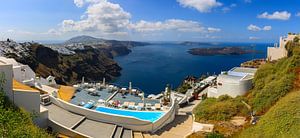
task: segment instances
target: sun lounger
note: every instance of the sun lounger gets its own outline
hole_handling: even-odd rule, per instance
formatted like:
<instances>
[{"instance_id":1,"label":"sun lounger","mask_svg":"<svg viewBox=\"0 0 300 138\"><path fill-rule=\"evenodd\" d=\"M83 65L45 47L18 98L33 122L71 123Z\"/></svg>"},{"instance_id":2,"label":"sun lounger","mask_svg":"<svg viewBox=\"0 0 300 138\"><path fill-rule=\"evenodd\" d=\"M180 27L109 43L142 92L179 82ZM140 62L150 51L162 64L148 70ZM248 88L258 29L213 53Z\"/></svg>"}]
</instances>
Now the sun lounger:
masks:
<instances>
[{"instance_id":1,"label":"sun lounger","mask_svg":"<svg viewBox=\"0 0 300 138\"><path fill-rule=\"evenodd\" d=\"M146 109L151 110L152 104L148 103L146 105Z\"/></svg>"},{"instance_id":2,"label":"sun lounger","mask_svg":"<svg viewBox=\"0 0 300 138\"><path fill-rule=\"evenodd\" d=\"M137 110L143 110L144 108L144 103L138 103Z\"/></svg>"},{"instance_id":3,"label":"sun lounger","mask_svg":"<svg viewBox=\"0 0 300 138\"><path fill-rule=\"evenodd\" d=\"M135 109L135 102L130 102L128 108L131 109Z\"/></svg>"},{"instance_id":4,"label":"sun lounger","mask_svg":"<svg viewBox=\"0 0 300 138\"><path fill-rule=\"evenodd\" d=\"M82 107L90 109L93 107L94 107L95 102L94 104L94 102L89 102Z\"/></svg>"},{"instance_id":5,"label":"sun lounger","mask_svg":"<svg viewBox=\"0 0 300 138\"><path fill-rule=\"evenodd\" d=\"M156 110L161 110L161 104L155 104L154 106Z\"/></svg>"},{"instance_id":6,"label":"sun lounger","mask_svg":"<svg viewBox=\"0 0 300 138\"><path fill-rule=\"evenodd\" d=\"M124 102L122 106L122 107L127 108L129 106L129 102Z\"/></svg>"}]
</instances>

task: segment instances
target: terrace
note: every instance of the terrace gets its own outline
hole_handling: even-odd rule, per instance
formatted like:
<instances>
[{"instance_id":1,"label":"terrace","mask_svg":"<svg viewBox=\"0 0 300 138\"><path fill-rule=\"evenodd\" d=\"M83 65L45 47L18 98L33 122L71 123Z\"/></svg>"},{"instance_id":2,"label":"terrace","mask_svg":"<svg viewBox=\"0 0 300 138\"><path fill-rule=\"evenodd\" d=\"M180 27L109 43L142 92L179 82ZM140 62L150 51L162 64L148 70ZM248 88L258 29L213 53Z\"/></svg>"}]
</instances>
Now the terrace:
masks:
<instances>
[{"instance_id":1,"label":"terrace","mask_svg":"<svg viewBox=\"0 0 300 138\"><path fill-rule=\"evenodd\" d=\"M48 106L43 106L48 109L49 113L49 117L50 123L57 124L58 124L65 128L64 133L65 131L65 134L71 137L90 137L97 138L108 137L119 136L125 138L132 138L132 130L126 129L123 128L123 127L112 124L96 121L89 119L82 115L80 115L67 111L64 109L60 107L53 104L52 104ZM51 125L54 126L56 125Z\"/></svg>"},{"instance_id":2,"label":"terrace","mask_svg":"<svg viewBox=\"0 0 300 138\"><path fill-rule=\"evenodd\" d=\"M156 99L152 99L144 98L143 97L142 93L138 94L139 93L130 93L127 89L123 88L121 89L113 90L108 87L103 89L91 88L81 88L77 90L70 101L70 103L77 105L84 106L89 103L93 105L93 107L88 107L94 109L98 106L106 106L110 107L119 108L138 109L136 108L139 107L139 110L145 109L146 105L151 107L160 105L160 100ZM155 110L155 107L151 109L151 110ZM159 108L156 109L160 109L160 106Z\"/></svg>"}]
</instances>

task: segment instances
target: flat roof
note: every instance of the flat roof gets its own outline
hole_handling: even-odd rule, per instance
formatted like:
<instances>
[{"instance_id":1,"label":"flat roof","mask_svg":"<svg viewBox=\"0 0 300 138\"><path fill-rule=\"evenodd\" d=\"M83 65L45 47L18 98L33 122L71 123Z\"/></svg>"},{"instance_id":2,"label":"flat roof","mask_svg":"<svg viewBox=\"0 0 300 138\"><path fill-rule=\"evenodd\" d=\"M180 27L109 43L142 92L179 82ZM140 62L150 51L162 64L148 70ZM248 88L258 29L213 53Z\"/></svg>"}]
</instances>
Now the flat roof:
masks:
<instances>
[{"instance_id":1,"label":"flat roof","mask_svg":"<svg viewBox=\"0 0 300 138\"><path fill-rule=\"evenodd\" d=\"M73 129L75 131L88 136L98 138L107 137L111 137L114 131L114 129L116 125L112 124L105 123L92 120L89 119L85 119L84 121L80 123L80 122L84 117L84 116L73 113L66 110L54 104L50 104L50 105L44 107L48 109L49 115L49 119L50 119L68 128L72 129L73 126L78 125L78 126Z\"/></svg>"},{"instance_id":2,"label":"flat roof","mask_svg":"<svg viewBox=\"0 0 300 138\"><path fill-rule=\"evenodd\" d=\"M253 74L258 70L254 68L239 67L238 67L236 67L230 70L230 71L235 72L248 73Z\"/></svg>"},{"instance_id":3,"label":"flat roof","mask_svg":"<svg viewBox=\"0 0 300 138\"><path fill-rule=\"evenodd\" d=\"M70 86L68 86L60 85L60 87L58 91L58 94L59 98L67 102L69 102L74 95L75 91L75 88Z\"/></svg>"},{"instance_id":4,"label":"flat roof","mask_svg":"<svg viewBox=\"0 0 300 138\"><path fill-rule=\"evenodd\" d=\"M74 125L78 123L83 117L83 116L76 114L70 112L65 110L60 107L57 106L53 104L47 106L43 106L48 109L49 116L49 120L50 119L69 128L70 128Z\"/></svg>"},{"instance_id":5,"label":"flat roof","mask_svg":"<svg viewBox=\"0 0 300 138\"><path fill-rule=\"evenodd\" d=\"M16 60L12 58L0 57L0 61L5 64L10 64L16 66L14 65L19 65L18 61L17 63Z\"/></svg>"},{"instance_id":6,"label":"flat roof","mask_svg":"<svg viewBox=\"0 0 300 138\"><path fill-rule=\"evenodd\" d=\"M218 76L229 81L238 81L242 79L244 77L242 76L238 76L228 75L222 74Z\"/></svg>"},{"instance_id":7,"label":"flat roof","mask_svg":"<svg viewBox=\"0 0 300 138\"><path fill-rule=\"evenodd\" d=\"M104 123L95 121L88 119L84 120L79 126L74 129L74 130L86 135L87 135L94 138L110 138L113 133L116 126L116 125Z\"/></svg>"},{"instance_id":8,"label":"flat roof","mask_svg":"<svg viewBox=\"0 0 300 138\"><path fill-rule=\"evenodd\" d=\"M253 78L253 75L238 76L232 75L228 75L222 74L218 76L220 77L227 80L228 81L234 81L247 80Z\"/></svg>"},{"instance_id":9,"label":"flat roof","mask_svg":"<svg viewBox=\"0 0 300 138\"><path fill-rule=\"evenodd\" d=\"M40 91L31 87L17 81L18 80L13 79L13 90L24 90L24 92L38 92L39 94Z\"/></svg>"}]
</instances>

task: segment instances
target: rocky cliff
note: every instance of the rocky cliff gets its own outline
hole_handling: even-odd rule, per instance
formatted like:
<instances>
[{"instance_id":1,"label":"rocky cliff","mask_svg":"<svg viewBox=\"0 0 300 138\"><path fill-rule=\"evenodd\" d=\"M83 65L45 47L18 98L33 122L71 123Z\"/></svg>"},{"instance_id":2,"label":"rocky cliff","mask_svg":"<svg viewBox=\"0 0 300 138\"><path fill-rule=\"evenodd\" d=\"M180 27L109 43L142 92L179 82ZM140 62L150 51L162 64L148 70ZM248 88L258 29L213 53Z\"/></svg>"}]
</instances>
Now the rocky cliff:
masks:
<instances>
[{"instance_id":1,"label":"rocky cliff","mask_svg":"<svg viewBox=\"0 0 300 138\"><path fill-rule=\"evenodd\" d=\"M75 53L68 55L62 54L56 51L37 43L18 43L11 41L2 41L0 44L1 49L0 50L1 55L7 57L14 58L20 63L29 65L39 76L46 77L52 75L56 77L56 81L61 84L73 84L81 80L82 77L84 76L87 81L98 81L105 77L108 81L120 75L121 67L112 59L112 55L109 50L99 49L92 48L87 46L82 49L73 50Z\"/></svg>"}]
</instances>

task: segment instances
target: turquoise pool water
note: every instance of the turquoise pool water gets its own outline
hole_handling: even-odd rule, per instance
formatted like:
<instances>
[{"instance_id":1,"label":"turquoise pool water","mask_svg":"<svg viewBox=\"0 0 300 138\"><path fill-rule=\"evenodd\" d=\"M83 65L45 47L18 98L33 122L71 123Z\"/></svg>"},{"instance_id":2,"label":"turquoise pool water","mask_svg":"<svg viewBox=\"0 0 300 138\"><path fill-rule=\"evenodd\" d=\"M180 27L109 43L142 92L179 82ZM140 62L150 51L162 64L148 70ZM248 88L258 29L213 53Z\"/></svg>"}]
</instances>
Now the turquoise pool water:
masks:
<instances>
[{"instance_id":1,"label":"turquoise pool water","mask_svg":"<svg viewBox=\"0 0 300 138\"><path fill-rule=\"evenodd\" d=\"M98 107L94 110L101 112L112 114L126 116L132 117L142 120L151 121L149 122L154 122L160 118L164 113L162 112L155 112L149 111L151 112L139 111L133 111L117 109L102 107Z\"/></svg>"}]
</instances>

